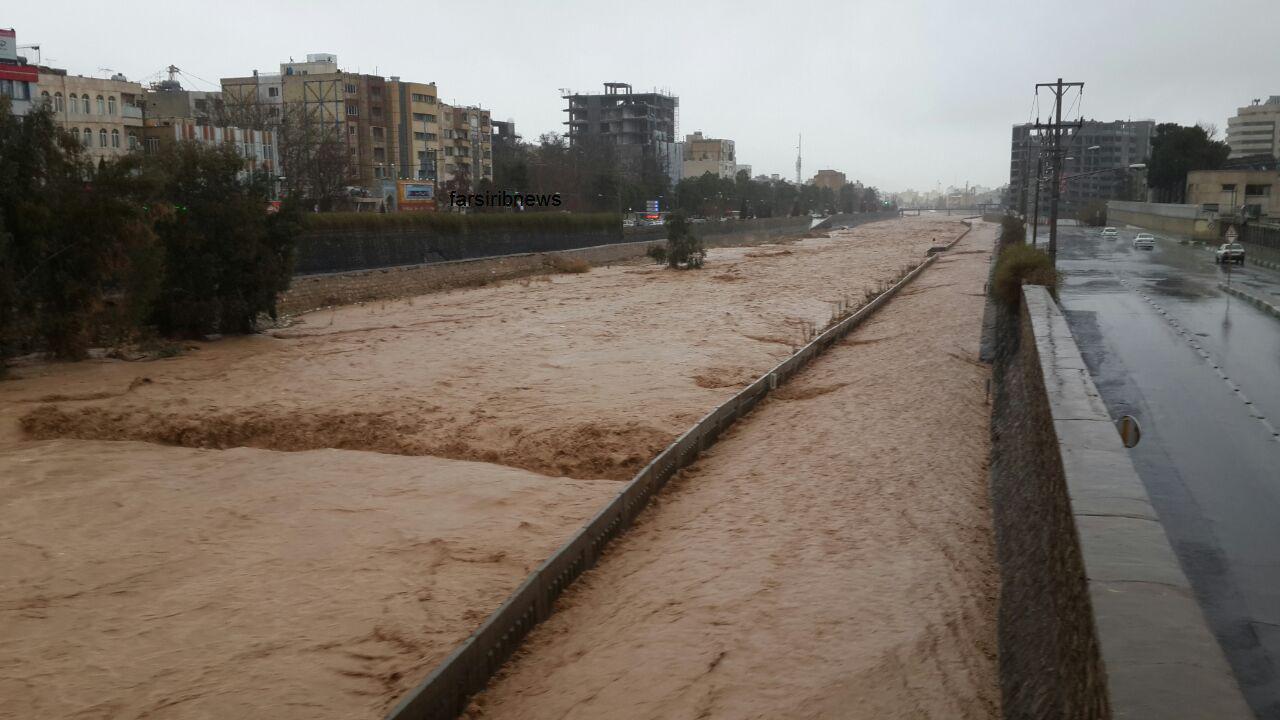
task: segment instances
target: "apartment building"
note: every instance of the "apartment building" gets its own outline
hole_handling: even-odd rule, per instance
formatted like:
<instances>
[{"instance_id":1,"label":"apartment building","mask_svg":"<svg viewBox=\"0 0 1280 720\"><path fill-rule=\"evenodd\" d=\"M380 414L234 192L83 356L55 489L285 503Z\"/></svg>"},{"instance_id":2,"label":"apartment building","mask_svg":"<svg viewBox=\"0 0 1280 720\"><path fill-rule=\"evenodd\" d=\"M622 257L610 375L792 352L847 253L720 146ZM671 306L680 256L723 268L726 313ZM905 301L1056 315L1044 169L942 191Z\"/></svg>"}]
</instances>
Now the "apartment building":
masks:
<instances>
[{"instance_id":1,"label":"apartment building","mask_svg":"<svg viewBox=\"0 0 1280 720\"><path fill-rule=\"evenodd\" d=\"M144 152L151 154L177 142L188 141L206 145L232 145L244 160L244 173L263 172L275 176L279 174L276 134L273 130L261 128L242 128L228 125L226 115L222 110L222 94L218 92L186 91L172 78L156 83L143 93L144 124L142 134ZM278 183L273 182L273 191Z\"/></svg>"},{"instance_id":2,"label":"apartment building","mask_svg":"<svg viewBox=\"0 0 1280 720\"><path fill-rule=\"evenodd\" d=\"M19 115L23 115L32 108L36 99L39 71L37 67L28 65L26 59L17 54L17 46L16 31L12 29L0 29L0 96L10 98L10 112Z\"/></svg>"},{"instance_id":3,"label":"apartment building","mask_svg":"<svg viewBox=\"0 0 1280 720\"><path fill-rule=\"evenodd\" d=\"M681 145L682 167L681 177L686 178L697 178L708 172L719 177L731 179L735 176L738 168L736 161L735 145L733 140L704 137L701 130L687 136Z\"/></svg>"},{"instance_id":4,"label":"apartment building","mask_svg":"<svg viewBox=\"0 0 1280 720\"><path fill-rule=\"evenodd\" d=\"M440 102L436 83L413 82L391 77L344 72L339 66L336 54L320 53L306 55L306 61L281 63L279 73L221 79L224 109L230 118L245 118L244 127L278 128L288 115L341 142L348 159L349 185L359 188L365 197L394 198L396 180L425 180L444 182L462 169L473 183L484 178L492 179L491 125L489 111L474 107L452 107Z\"/></svg>"},{"instance_id":5,"label":"apartment building","mask_svg":"<svg viewBox=\"0 0 1280 720\"><path fill-rule=\"evenodd\" d=\"M441 154L439 158L438 177L442 184L464 175L472 186L483 180L493 181L492 140L493 130L490 111L474 106L454 106L441 104Z\"/></svg>"},{"instance_id":6,"label":"apartment building","mask_svg":"<svg viewBox=\"0 0 1280 720\"><path fill-rule=\"evenodd\" d=\"M387 86L391 124L391 153L396 163L396 177L400 179L427 180L434 181L438 180L438 159L441 153L441 140L440 105L435 83L407 82L393 76Z\"/></svg>"},{"instance_id":7,"label":"apartment building","mask_svg":"<svg viewBox=\"0 0 1280 720\"><path fill-rule=\"evenodd\" d=\"M827 188L838 193L847 182L846 175L836 170L828 169L824 169L818 171L812 180L812 184L820 188Z\"/></svg>"},{"instance_id":8,"label":"apartment building","mask_svg":"<svg viewBox=\"0 0 1280 720\"><path fill-rule=\"evenodd\" d=\"M90 159L117 157L141 146L143 126L142 87L139 83L128 81L121 73L106 79L67 74L66 70L40 66L38 70L39 98L53 110L55 121L66 130L80 138Z\"/></svg>"},{"instance_id":9,"label":"apartment building","mask_svg":"<svg viewBox=\"0 0 1280 720\"><path fill-rule=\"evenodd\" d=\"M226 124L227 120L224 116L222 96L222 92L191 91L183 89L178 81L170 79L153 84L149 89L144 90L141 101L145 120L179 118L191 120L200 125Z\"/></svg>"},{"instance_id":10,"label":"apartment building","mask_svg":"<svg viewBox=\"0 0 1280 720\"><path fill-rule=\"evenodd\" d=\"M1251 169L1247 168L1192 171L1188 173L1186 203L1197 205L1202 212L1213 213L1226 218L1237 218L1242 212L1249 218L1270 223L1280 222L1280 174L1272 164L1269 169Z\"/></svg>"},{"instance_id":11,"label":"apartment building","mask_svg":"<svg viewBox=\"0 0 1280 720\"><path fill-rule=\"evenodd\" d=\"M1060 215L1069 215L1093 201L1140 199L1143 192L1142 172L1129 166L1145 163L1149 156L1156 123L1152 120L1129 120L1106 122L1089 120L1066 141L1062 149L1062 175L1064 179L1060 199ZM1043 146L1047 153L1048 138L1040 138L1031 123L1013 126L1010 168L1010 196L1015 208L1025 207L1028 213L1034 212L1037 164ZM1045 212L1051 189L1046 181L1041 184L1041 213ZM1041 169L1046 174L1050 167L1049 158L1045 156Z\"/></svg>"},{"instance_id":12,"label":"apartment building","mask_svg":"<svg viewBox=\"0 0 1280 720\"><path fill-rule=\"evenodd\" d=\"M1273 157L1280 157L1280 95L1272 95L1264 102L1260 99L1256 99L1248 106L1238 108L1236 115L1228 120L1227 135L1227 142L1230 147L1229 159L1259 155L1269 155Z\"/></svg>"},{"instance_id":13,"label":"apartment building","mask_svg":"<svg viewBox=\"0 0 1280 720\"><path fill-rule=\"evenodd\" d=\"M612 147L617 154L623 175L638 180L647 162L666 173L673 185L680 180L683 172L682 160L677 142L679 98L662 92L635 93L629 83L604 83L604 94L573 93L562 96L568 102L566 124L571 145L601 143Z\"/></svg>"}]
</instances>

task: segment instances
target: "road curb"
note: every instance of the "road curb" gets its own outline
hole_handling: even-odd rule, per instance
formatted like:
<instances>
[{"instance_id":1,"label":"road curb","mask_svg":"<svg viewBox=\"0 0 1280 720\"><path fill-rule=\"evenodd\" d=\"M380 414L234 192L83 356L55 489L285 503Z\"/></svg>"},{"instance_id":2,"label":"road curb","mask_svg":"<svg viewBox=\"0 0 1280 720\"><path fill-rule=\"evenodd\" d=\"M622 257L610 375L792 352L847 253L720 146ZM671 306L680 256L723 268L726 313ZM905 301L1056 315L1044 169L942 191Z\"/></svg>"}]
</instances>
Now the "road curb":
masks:
<instances>
[{"instance_id":1,"label":"road curb","mask_svg":"<svg viewBox=\"0 0 1280 720\"><path fill-rule=\"evenodd\" d=\"M1248 263L1272 270L1280 270L1280 263L1257 259L1251 257L1246 259Z\"/></svg>"},{"instance_id":2,"label":"road curb","mask_svg":"<svg viewBox=\"0 0 1280 720\"><path fill-rule=\"evenodd\" d=\"M1275 305L1261 298L1232 286L1221 283L1218 284L1219 289L1236 296L1242 299L1266 313L1280 319L1280 306Z\"/></svg>"}]
</instances>

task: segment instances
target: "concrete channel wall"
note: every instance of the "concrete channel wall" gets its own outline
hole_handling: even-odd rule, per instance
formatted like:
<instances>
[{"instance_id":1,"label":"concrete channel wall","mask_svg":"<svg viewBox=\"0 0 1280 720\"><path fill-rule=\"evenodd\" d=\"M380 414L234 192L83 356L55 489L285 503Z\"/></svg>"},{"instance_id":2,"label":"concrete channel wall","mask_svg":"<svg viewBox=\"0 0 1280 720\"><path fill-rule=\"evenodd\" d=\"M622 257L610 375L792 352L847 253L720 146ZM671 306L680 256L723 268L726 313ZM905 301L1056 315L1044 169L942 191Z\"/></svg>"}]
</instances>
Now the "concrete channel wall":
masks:
<instances>
[{"instance_id":1,"label":"concrete channel wall","mask_svg":"<svg viewBox=\"0 0 1280 720\"><path fill-rule=\"evenodd\" d=\"M653 231L647 234L627 233L628 242L617 242L562 250L513 254L452 261L446 261L294 276L289 289L279 296L277 311L286 316L325 307L406 297L447 289L480 285L549 272L555 260L582 260L594 266L633 260L644 256L650 246L665 241L665 230L661 228L644 228ZM718 224L696 224L695 230L709 247L750 245L800 235L809 230L810 219L806 217L757 220ZM817 230L897 218L893 212L831 216ZM704 229L713 228L722 231L711 233Z\"/></svg>"},{"instance_id":2,"label":"concrete channel wall","mask_svg":"<svg viewBox=\"0 0 1280 720\"><path fill-rule=\"evenodd\" d=\"M992 480L993 509L1002 579L999 631L1004 715L1009 718L1211 718L1229 720L1253 717L1211 632L1141 482L1094 385L1059 307L1043 286L1025 286L1020 311L999 308L996 332Z\"/></svg>"},{"instance_id":3,"label":"concrete channel wall","mask_svg":"<svg viewBox=\"0 0 1280 720\"><path fill-rule=\"evenodd\" d=\"M555 600L577 577L596 565L609 542L624 532L676 472L690 464L727 429L804 366L867 319L937 259L933 253L899 281L851 315L831 325L808 344L697 422L645 466L608 504L533 573L513 593L481 626L444 660L422 683L404 696L388 715L386 720L448 720L464 713L471 695L479 691L512 655L533 627L551 615ZM951 247L969 232L968 228L946 246Z\"/></svg>"}]
</instances>

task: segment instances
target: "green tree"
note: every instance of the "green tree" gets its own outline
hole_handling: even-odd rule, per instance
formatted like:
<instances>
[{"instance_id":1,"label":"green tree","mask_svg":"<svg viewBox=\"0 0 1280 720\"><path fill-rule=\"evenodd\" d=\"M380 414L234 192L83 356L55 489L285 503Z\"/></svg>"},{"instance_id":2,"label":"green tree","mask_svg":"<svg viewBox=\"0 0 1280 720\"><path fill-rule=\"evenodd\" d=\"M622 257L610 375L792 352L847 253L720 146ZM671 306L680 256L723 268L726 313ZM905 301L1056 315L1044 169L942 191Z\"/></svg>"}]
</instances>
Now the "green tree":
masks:
<instances>
[{"instance_id":1,"label":"green tree","mask_svg":"<svg viewBox=\"0 0 1280 720\"><path fill-rule=\"evenodd\" d=\"M669 267L691 269L701 268L705 261L705 250L700 239L693 232L683 212L677 211L668 214L664 223L667 235L667 248L666 257Z\"/></svg>"},{"instance_id":2,"label":"green tree","mask_svg":"<svg viewBox=\"0 0 1280 720\"><path fill-rule=\"evenodd\" d=\"M129 330L119 326L145 314L157 251L142 202L144 184L137 174L137 158L94 166L85 156L80 142L57 126L48 107L35 108L20 118L11 113L8 99L0 96L0 358L41 349L63 358L81 358L92 343L116 341Z\"/></svg>"},{"instance_id":3,"label":"green tree","mask_svg":"<svg viewBox=\"0 0 1280 720\"><path fill-rule=\"evenodd\" d=\"M1186 127L1171 123L1164 123L1157 126L1151 142L1151 156L1148 162L1148 186L1154 190L1156 202L1177 203L1185 202L1187 172L1194 170L1210 170L1222 167L1230 152L1229 146L1224 142L1214 140L1210 131L1201 125Z\"/></svg>"},{"instance_id":4,"label":"green tree","mask_svg":"<svg viewBox=\"0 0 1280 720\"><path fill-rule=\"evenodd\" d=\"M242 158L231 145L212 148L185 141L166 148L150 160L148 170L160 187L155 198L154 228L164 248L164 275L153 315L157 327L166 335L195 336L210 333L242 333L254 330L256 318L264 312L274 317L277 294L287 288L291 277L294 241L299 217L296 201L287 201L279 212L267 213L268 178L247 175Z\"/></svg>"}]
</instances>

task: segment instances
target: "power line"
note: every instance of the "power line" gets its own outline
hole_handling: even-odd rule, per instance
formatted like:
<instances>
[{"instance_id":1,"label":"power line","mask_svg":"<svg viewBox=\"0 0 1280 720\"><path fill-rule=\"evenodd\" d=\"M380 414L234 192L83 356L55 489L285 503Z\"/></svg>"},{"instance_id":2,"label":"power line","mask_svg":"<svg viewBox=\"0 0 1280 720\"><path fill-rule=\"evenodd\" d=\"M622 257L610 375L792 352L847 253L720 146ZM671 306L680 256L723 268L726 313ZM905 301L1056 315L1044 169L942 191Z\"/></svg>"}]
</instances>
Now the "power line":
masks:
<instances>
[{"instance_id":1,"label":"power line","mask_svg":"<svg viewBox=\"0 0 1280 720\"><path fill-rule=\"evenodd\" d=\"M1050 158L1053 177L1050 200L1049 256L1056 262L1058 206L1061 190L1061 168L1063 156L1063 139L1068 136L1072 130L1077 130L1083 126L1083 120L1078 118L1075 122L1062 123L1062 108L1064 96L1072 88L1079 88L1082 96L1084 82L1065 82L1060 78L1054 83L1039 83L1036 88L1045 87L1050 88L1054 95L1054 117L1051 122L1043 124L1037 121L1035 128L1049 132L1052 143L1052 149Z\"/></svg>"}]
</instances>

